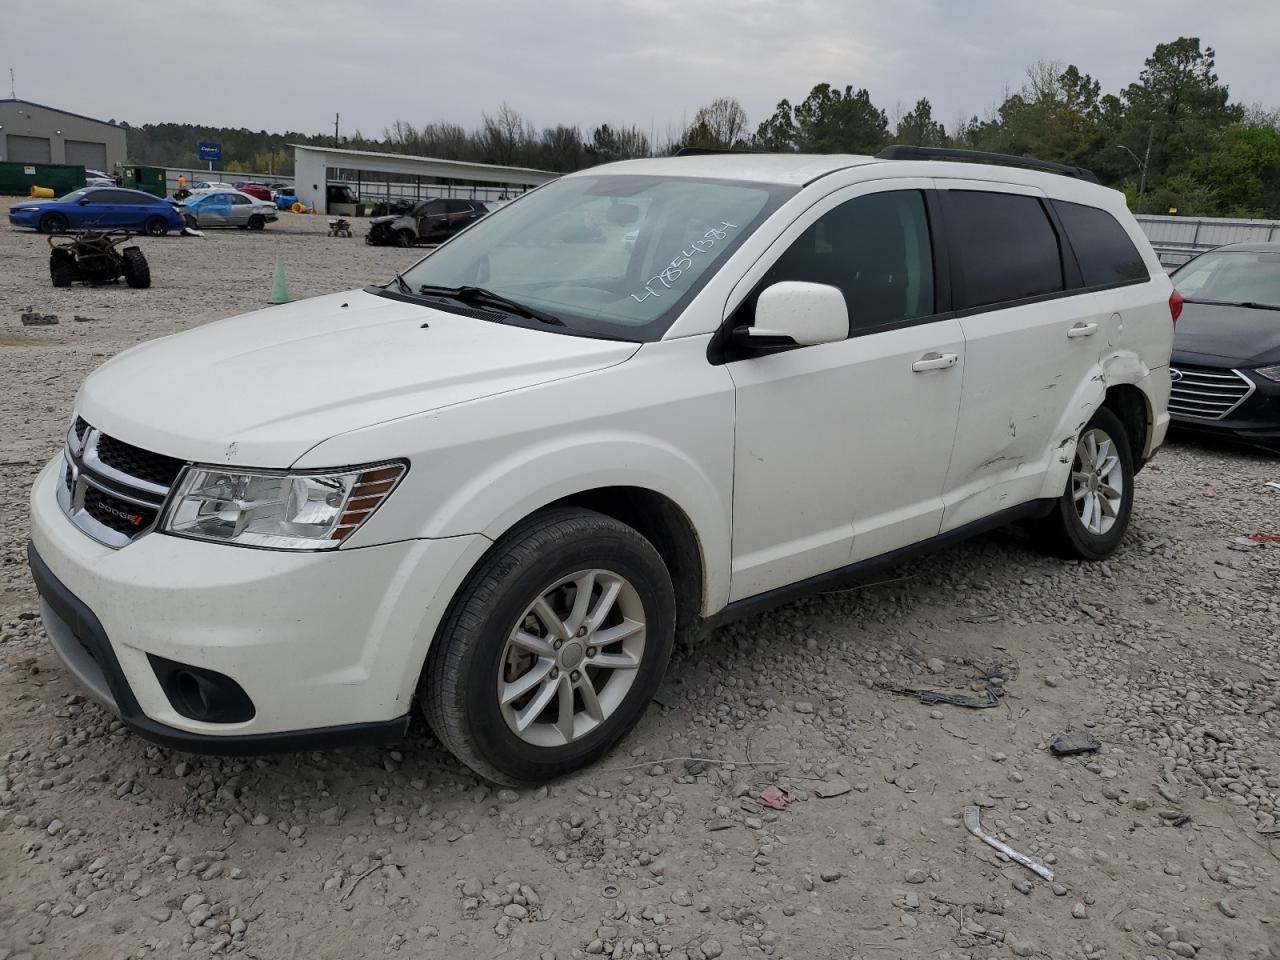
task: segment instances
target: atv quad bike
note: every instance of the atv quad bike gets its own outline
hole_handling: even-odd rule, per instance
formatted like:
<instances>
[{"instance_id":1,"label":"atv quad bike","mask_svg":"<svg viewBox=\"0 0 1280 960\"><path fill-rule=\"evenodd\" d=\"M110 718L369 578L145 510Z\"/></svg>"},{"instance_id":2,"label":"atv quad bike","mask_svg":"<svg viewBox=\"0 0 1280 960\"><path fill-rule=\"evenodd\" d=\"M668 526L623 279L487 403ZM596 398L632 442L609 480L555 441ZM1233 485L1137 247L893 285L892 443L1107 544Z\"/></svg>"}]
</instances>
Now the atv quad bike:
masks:
<instances>
[{"instance_id":1,"label":"atv quad bike","mask_svg":"<svg viewBox=\"0 0 1280 960\"><path fill-rule=\"evenodd\" d=\"M151 281L149 266L142 251L137 245L116 249L132 236L128 230L118 229L101 232L85 231L72 235L55 235L47 238L50 248L50 272L52 285L56 287L68 287L75 281L98 284L113 283L122 275L130 288L149 288Z\"/></svg>"}]
</instances>

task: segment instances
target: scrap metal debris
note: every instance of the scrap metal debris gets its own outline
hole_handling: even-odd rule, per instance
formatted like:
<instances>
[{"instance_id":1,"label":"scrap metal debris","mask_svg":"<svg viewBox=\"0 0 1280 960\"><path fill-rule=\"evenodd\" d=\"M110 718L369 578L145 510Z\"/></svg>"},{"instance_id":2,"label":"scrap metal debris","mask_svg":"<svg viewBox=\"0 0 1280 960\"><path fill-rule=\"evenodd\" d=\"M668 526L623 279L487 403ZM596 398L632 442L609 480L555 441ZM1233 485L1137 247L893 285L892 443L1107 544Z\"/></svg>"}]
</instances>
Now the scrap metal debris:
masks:
<instances>
[{"instance_id":1,"label":"scrap metal debris","mask_svg":"<svg viewBox=\"0 0 1280 960\"><path fill-rule=\"evenodd\" d=\"M1082 731L1068 730L1061 734L1052 741L1049 748L1052 753L1057 756L1066 756L1084 753L1092 753L1098 751L1101 747L1101 742L1090 734Z\"/></svg>"},{"instance_id":2,"label":"scrap metal debris","mask_svg":"<svg viewBox=\"0 0 1280 960\"><path fill-rule=\"evenodd\" d=\"M947 704L974 709L984 709L997 706L1005 694L1004 683L1010 676L1001 665L997 664L980 672L976 678L986 684L983 694L979 696L938 689L910 687L896 684L889 681L876 681L875 686L879 689L903 695L915 697L924 705Z\"/></svg>"},{"instance_id":3,"label":"scrap metal debris","mask_svg":"<svg viewBox=\"0 0 1280 960\"><path fill-rule=\"evenodd\" d=\"M979 806L967 806L964 810L964 823L969 832L1014 861L1026 867L1046 880L1052 882L1054 878L1052 870L1038 859L1022 854L984 830L981 823Z\"/></svg>"},{"instance_id":4,"label":"scrap metal debris","mask_svg":"<svg viewBox=\"0 0 1280 960\"><path fill-rule=\"evenodd\" d=\"M783 810L790 804L795 802L798 798L782 788L770 785L764 788L756 801L760 806L776 810Z\"/></svg>"},{"instance_id":5,"label":"scrap metal debris","mask_svg":"<svg viewBox=\"0 0 1280 960\"><path fill-rule=\"evenodd\" d=\"M41 314L33 311L29 306L28 310L20 315L21 323L26 326L51 325L58 324L59 320L57 314Z\"/></svg>"}]
</instances>

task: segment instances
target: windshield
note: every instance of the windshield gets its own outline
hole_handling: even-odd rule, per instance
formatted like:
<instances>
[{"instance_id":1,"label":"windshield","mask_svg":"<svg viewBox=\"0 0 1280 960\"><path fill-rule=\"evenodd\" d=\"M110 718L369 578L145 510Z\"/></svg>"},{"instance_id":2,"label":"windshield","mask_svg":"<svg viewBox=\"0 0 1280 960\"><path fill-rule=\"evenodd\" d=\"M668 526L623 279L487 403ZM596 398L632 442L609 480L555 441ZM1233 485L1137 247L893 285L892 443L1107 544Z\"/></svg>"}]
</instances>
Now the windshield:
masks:
<instances>
[{"instance_id":1,"label":"windshield","mask_svg":"<svg viewBox=\"0 0 1280 960\"><path fill-rule=\"evenodd\" d=\"M59 201L74 201L90 194L87 190L81 188L65 195L59 198Z\"/></svg>"},{"instance_id":2,"label":"windshield","mask_svg":"<svg viewBox=\"0 0 1280 960\"><path fill-rule=\"evenodd\" d=\"M795 188L774 185L639 175L572 176L544 186L480 220L403 274L409 288L416 291L423 285L446 287L477 286L562 319L567 330L637 341L659 339L686 304L730 254Z\"/></svg>"},{"instance_id":3,"label":"windshield","mask_svg":"<svg viewBox=\"0 0 1280 960\"><path fill-rule=\"evenodd\" d=\"M1280 308L1280 252L1219 251L1207 253L1191 261L1172 275L1173 283L1185 299L1193 301L1208 301L1234 304L1253 303Z\"/></svg>"}]
</instances>

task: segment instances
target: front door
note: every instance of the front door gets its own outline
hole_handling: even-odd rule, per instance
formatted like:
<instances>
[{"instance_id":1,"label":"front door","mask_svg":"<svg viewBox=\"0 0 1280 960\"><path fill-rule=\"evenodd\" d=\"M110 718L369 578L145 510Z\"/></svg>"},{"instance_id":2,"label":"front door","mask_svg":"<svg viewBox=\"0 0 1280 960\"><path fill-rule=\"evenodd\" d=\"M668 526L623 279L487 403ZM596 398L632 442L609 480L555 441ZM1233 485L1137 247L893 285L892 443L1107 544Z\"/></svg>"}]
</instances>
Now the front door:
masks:
<instances>
[{"instance_id":1,"label":"front door","mask_svg":"<svg viewBox=\"0 0 1280 960\"><path fill-rule=\"evenodd\" d=\"M850 315L850 336L846 341L731 359L728 364L737 393L731 601L751 596L937 535L943 511L942 490L953 446L966 353L959 321L936 310L933 247L926 207L927 181L895 181L891 190L865 184L839 191L815 205L783 234L730 298L734 324L748 324L757 293L777 281L794 280L829 284L843 291Z\"/></svg>"}]
</instances>

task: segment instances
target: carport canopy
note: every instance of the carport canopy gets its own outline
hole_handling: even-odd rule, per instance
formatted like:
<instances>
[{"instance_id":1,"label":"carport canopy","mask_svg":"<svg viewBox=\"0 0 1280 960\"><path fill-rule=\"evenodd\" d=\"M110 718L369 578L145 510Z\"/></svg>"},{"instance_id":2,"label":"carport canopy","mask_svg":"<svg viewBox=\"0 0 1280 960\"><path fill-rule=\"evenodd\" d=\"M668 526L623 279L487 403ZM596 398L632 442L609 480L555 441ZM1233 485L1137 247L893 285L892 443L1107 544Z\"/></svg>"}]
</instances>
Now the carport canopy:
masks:
<instances>
[{"instance_id":1,"label":"carport canopy","mask_svg":"<svg viewBox=\"0 0 1280 960\"><path fill-rule=\"evenodd\" d=\"M295 152L295 189L301 203L319 212L327 213L327 192L328 170L338 168L372 174L393 174L526 189L556 179L560 174L535 169L359 150L292 144Z\"/></svg>"}]
</instances>

